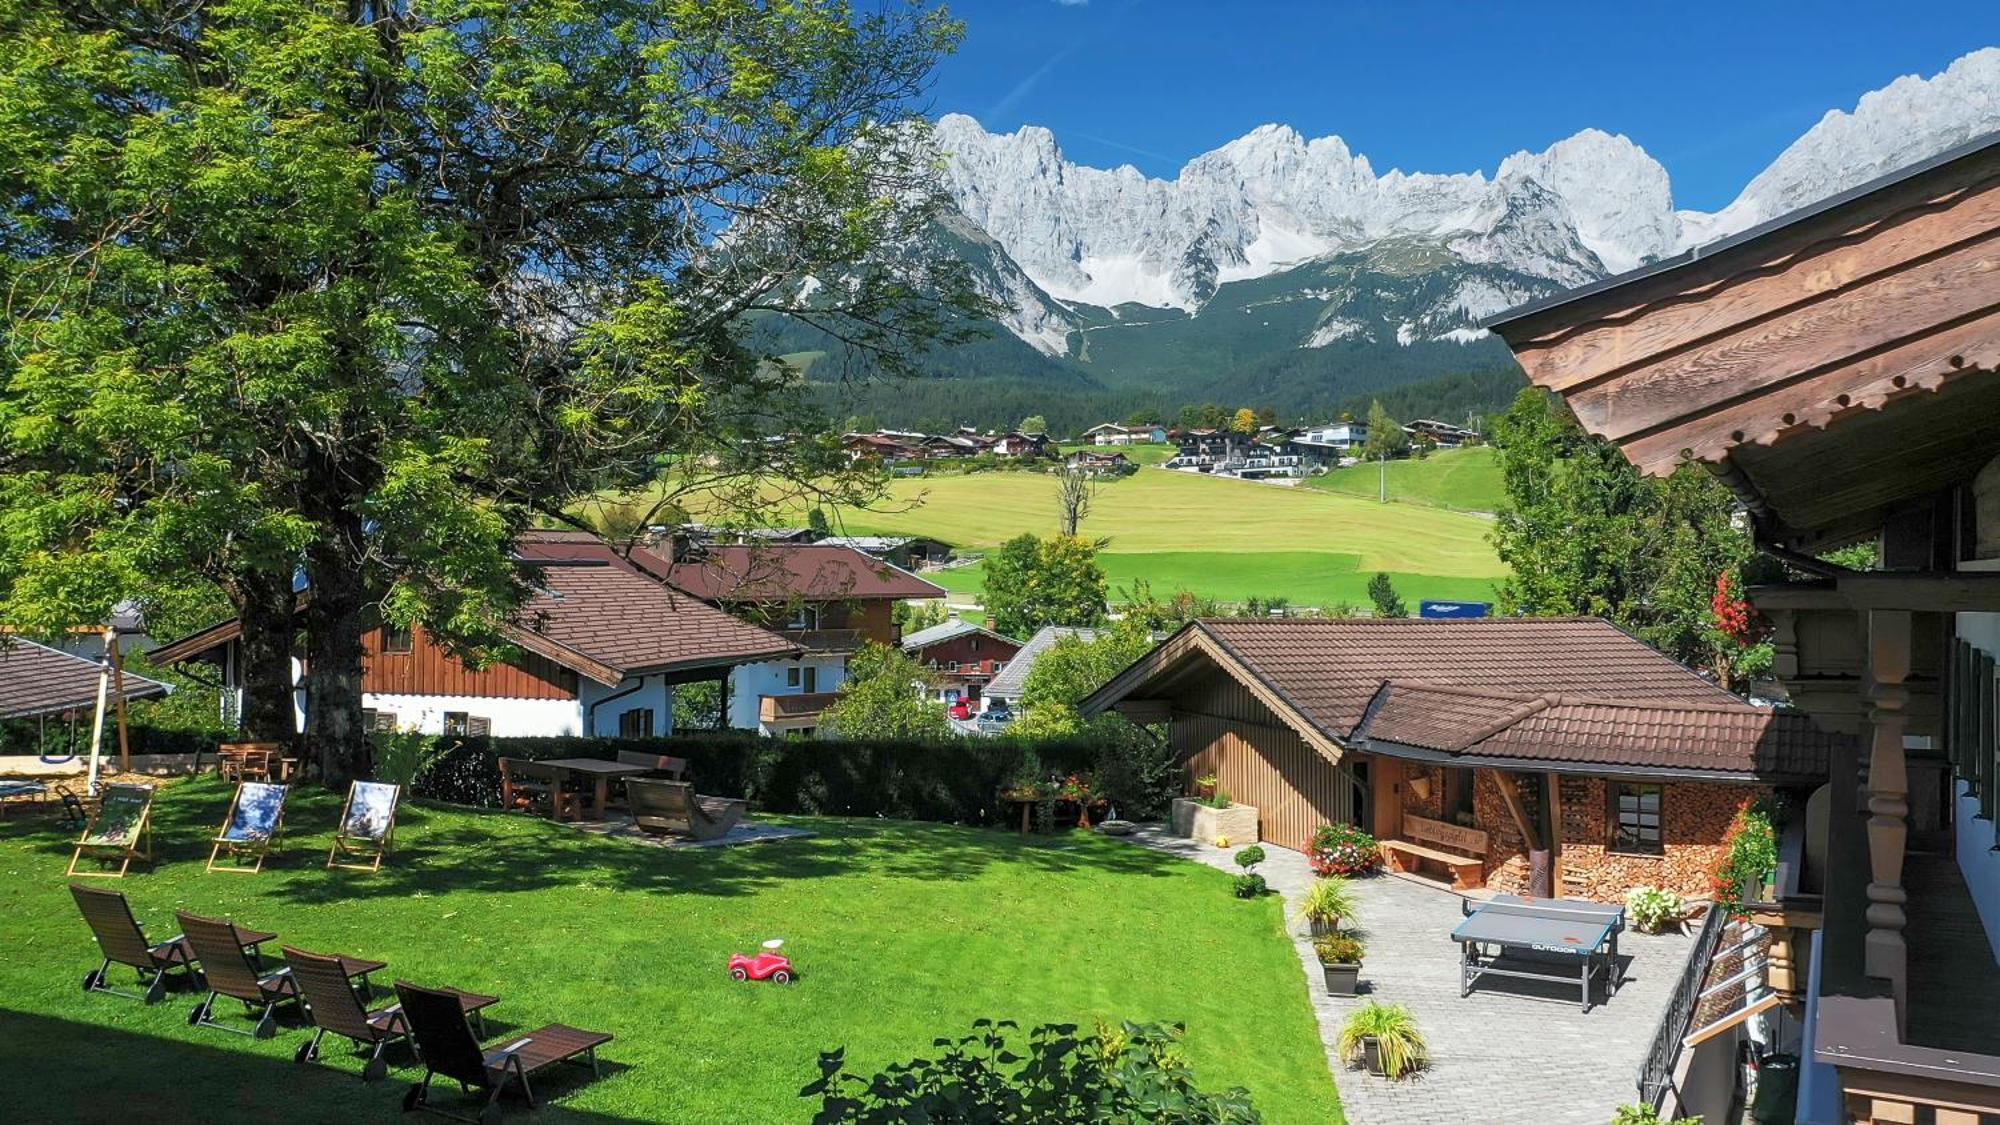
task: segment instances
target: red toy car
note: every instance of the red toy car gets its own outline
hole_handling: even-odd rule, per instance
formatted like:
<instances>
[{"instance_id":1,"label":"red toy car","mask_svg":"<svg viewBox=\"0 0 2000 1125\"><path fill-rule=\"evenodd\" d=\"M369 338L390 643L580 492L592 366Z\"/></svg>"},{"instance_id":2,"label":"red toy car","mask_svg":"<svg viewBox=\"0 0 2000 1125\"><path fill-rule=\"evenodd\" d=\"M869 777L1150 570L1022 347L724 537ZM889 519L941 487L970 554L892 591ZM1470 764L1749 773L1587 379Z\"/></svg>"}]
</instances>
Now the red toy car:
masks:
<instances>
[{"instance_id":1,"label":"red toy car","mask_svg":"<svg viewBox=\"0 0 2000 1125\"><path fill-rule=\"evenodd\" d=\"M763 951L753 957L738 953L731 956L728 963L728 971L733 979L740 981L768 979L780 984L792 983L797 977L789 958L778 952L783 943L782 939L774 939L762 943Z\"/></svg>"}]
</instances>

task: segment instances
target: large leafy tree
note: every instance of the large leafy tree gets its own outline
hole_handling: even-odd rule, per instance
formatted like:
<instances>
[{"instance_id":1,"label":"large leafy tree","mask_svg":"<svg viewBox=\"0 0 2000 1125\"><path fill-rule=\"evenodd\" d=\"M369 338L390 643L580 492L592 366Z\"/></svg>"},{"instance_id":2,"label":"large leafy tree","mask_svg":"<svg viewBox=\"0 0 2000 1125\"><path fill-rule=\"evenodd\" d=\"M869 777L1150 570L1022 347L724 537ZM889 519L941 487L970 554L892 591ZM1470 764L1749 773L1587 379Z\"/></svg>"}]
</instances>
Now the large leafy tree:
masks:
<instances>
[{"instance_id":1,"label":"large leafy tree","mask_svg":"<svg viewBox=\"0 0 2000 1125\"><path fill-rule=\"evenodd\" d=\"M1026 533L1006 542L985 560L984 604L996 632L1025 639L1044 625L1091 626L1103 622L1108 614L1106 577L1096 560L1096 546L1092 541L1072 535L1057 534L1042 539Z\"/></svg>"},{"instance_id":2,"label":"large leafy tree","mask_svg":"<svg viewBox=\"0 0 2000 1125\"><path fill-rule=\"evenodd\" d=\"M1371 401L1366 422L1369 435L1365 450L1367 458L1381 461L1402 455L1409 450L1410 440L1400 423L1389 414L1380 401Z\"/></svg>"},{"instance_id":3,"label":"large leafy tree","mask_svg":"<svg viewBox=\"0 0 2000 1125\"><path fill-rule=\"evenodd\" d=\"M945 705L932 698L936 685L929 673L911 657L896 648L872 642L861 649L850 662L847 679L837 700L827 710L822 719L841 739L918 739L950 736L953 732Z\"/></svg>"},{"instance_id":4,"label":"large leafy tree","mask_svg":"<svg viewBox=\"0 0 2000 1125\"><path fill-rule=\"evenodd\" d=\"M738 343L745 320L778 315L810 321L892 375L980 307L960 270L915 253L940 200L932 159L910 108L958 26L914 3L858 13L842 0L414 0L342 3L271 0L76 5L0 2L0 279L10 294L0 366L0 615L33 628L99 618L120 597L162 602L193 586L220 589L243 622L255 728L289 727L289 657L301 630L313 691L309 734L335 782L360 762L360 637L372 616L420 622L477 660L525 593L506 546L531 519L568 519L584 497L643 495L642 523L696 490L747 505L775 480L853 500L874 481L840 473L840 460L795 375Z\"/></svg>"},{"instance_id":5,"label":"large leafy tree","mask_svg":"<svg viewBox=\"0 0 2000 1125\"><path fill-rule=\"evenodd\" d=\"M1153 640L1142 623L1129 617L1089 640L1074 635L1063 637L1037 657L1026 678L1021 699L1024 712L1011 733L1039 737L1059 737L1083 733L1090 725L1076 706L1153 648ZM1096 723L1125 725L1124 718L1114 714L1098 717Z\"/></svg>"},{"instance_id":6,"label":"large leafy tree","mask_svg":"<svg viewBox=\"0 0 2000 1125\"><path fill-rule=\"evenodd\" d=\"M1726 605L1743 589L1742 569L1757 553L1728 490L1704 471L1686 466L1662 481L1645 477L1611 444L1584 431L1561 401L1539 389L1524 390L1495 427L1507 499L1497 518L1492 540L1511 573L1498 592L1501 611L1537 615L1585 614L1606 617L1678 659L1706 669L1724 686L1736 687L1769 659L1752 626Z\"/></svg>"}]
</instances>

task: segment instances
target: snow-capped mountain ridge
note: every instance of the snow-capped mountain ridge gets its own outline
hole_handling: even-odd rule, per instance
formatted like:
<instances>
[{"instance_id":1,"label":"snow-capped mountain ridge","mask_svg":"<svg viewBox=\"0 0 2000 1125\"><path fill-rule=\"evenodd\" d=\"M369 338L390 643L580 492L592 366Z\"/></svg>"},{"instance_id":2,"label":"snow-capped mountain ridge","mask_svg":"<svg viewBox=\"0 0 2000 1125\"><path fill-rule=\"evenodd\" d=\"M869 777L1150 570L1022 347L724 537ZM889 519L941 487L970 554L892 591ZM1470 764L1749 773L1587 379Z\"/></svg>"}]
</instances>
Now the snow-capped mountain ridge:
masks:
<instances>
[{"instance_id":1,"label":"snow-capped mountain ridge","mask_svg":"<svg viewBox=\"0 0 2000 1125\"><path fill-rule=\"evenodd\" d=\"M1667 169L1626 136L1589 128L1537 152L1517 151L1492 173L1378 173L1338 136L1308 139L1284 124L1265 125L1187 162L1173 180L1148 177L1129 165L1104 170L1070 162L1048 129L1032 125L1008 134L990 134L969 116L947 115L935 126L950 191L961 214L1010 260L1002 301L1014 311L1006 326L1047 355L1064 355L1063 328L1084 306L1105 309L1132 303L1198 315L1222 286L1280 274L1308 263L1393 260L1412 244L1444 251L1413 274L1387 326L1363 324L1330 302L1312 332L1289 346L1312 347L1355 337L1466 341L1473 322L1523 297L1583 284L1723 237L2000 127L2000 48L1970 53L1931 79L1908 76L1862 98L1852 112L1831 111L1719 212L1676 211ZM1446 285L1416 284L1420 273L1458 273Z\"/></svg>"}]
</instances>

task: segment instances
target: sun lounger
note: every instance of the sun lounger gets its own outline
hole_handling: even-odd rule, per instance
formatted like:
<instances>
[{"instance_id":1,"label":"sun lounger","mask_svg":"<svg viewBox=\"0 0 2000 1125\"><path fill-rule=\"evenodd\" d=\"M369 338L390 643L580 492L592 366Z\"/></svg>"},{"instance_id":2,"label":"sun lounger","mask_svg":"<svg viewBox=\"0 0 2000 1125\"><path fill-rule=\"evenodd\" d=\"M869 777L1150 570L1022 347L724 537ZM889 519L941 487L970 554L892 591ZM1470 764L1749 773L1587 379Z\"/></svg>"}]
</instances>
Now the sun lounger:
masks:
<instances>
[{"instance_id":1,"label":"sun lounger","mask_svg":"<svg viewBox=\"0 0 2000 1125\"><path fill-rule=\"evenodd\" d=\"M192 1025L213 1027L258 1038L268 1038L276 1034L275 1012L278 1005L298 1002L299 993L289 967L267 972L242 933L232 921L212 919L180 912L176 915L209 990L207 996L191 1011L187 1021ZM250 1031L220 1023L213 1018L213 1008L219 996L240 1000L251 1012L261 1009L256 1026Z\"/></svg>"},{"instance_id":2,"label":"sun lounger","mask_svg":"<svg viewBox=\"0 0 2000 1125\"><path fill-rule=\"evenodd\" d=\"M259 871L281 827L284 807L289 787L278 783L245 781L238 784L222 829L214 839L206 870L252 873ZM218 867L217 859L225 850L233 862ZM241 866L244 857L254 857L254 864Z\"/></svg>"},{"instance_id":3,"label":"sun lounger","mask_svg":"<svg viewBox=\"0 0 2000 1125\"><path fill-rule=\"evenodd\" d=\"M500 1097L508 1088L517 1086L531 1107L536 1104L529 1077L556 1063L581 1059L595 1073L599 1073L596 1048L613 1040L611 1034L585 1031L556 1023L514 1037L496 1049L483 1049L471 1026L459 994L398 981L395 987L412 1038L426 1068L424 1079L410 1089L403 1102L406 1110L421 1109L463 1121L498 1122ZM430 1104L431 1082L439 1076L457 1081L470 1090L484 1090L488 1096L479 1116L457 1114Z\"/></svg>"},{"instance_id":4,"label":"sun lounger","mask_svg":"<svg viewBox=\"0 0 2000 1125\"><path fill-rule=\"evenodd\" d=\"M384 1077L388 1065L383 1053L391 1043L408 1038L409 1030L400 1002L370 1012L351 983L351 963L338 957L284 947L285 960L304 1002L307 1019L316 1028L312 1039L297 1050L294 1060L302 1064L319 1060L321 1041L330 1032L344 1037L370 1052L361 1075L365 1082ZM482 1009L498 1002L498 997L443 989L458 998L462 1011L483 1025Z\"/></svg>"},{"instance_id":5,"label":"sun lounger","mask_svg":"<svg viewBox=\"0 0 2000 1125\"><path fill-rule=\"evenodd\" d=\"M134 859L152 860L152 833L150 817L155 789L150 785L123 783L106 785L96 814L79 839L67 875L86 877L123 877ZM117 871L77 871L77 865L85 856L105 862L118 861Z\"/></svg>"},{"instance_id":6,"label":"sun lounger","mask_svg":"<svg viewBox=\"0 0 2000 1125\"><path fill-rule=\"evenodd\" d=\"M378 871L390 847L400 795L400 786L382 782L356 780L352 783L337 826L327 862L328 869L338 867L359 870Z\"/></svg>"},{"instance_id":7,"label":"sun lounger","mask_svg":"<svg viewBox=\"0 0 2000 1125\"><path fill-rule=\"evenodd\" d=\"M703 841L721 838L742 819L747 807L743 800L696 795L690 783L646 778L627 779L627 793L635 823L645 832L685 835Z\"/></svg>"},{"instance_id":8,"label":"sun lounger","mask_svg":"<svg viewBox=\"0 0 2000 1125\"><path fill-rule=\"evenodd\" d=\"M152 943L133 914L124 893L95 889L73 884L69 887L104 957L103 965L85 976L82 987L87 991L98 991L154 1003L164 998L169 971L180 970L189 979L193 979L193 951L180 933L160 943ZM114 963L134 968L146 990L143 995L111 988L107 982L107 972Z\"/></svg>"}]
</instances>

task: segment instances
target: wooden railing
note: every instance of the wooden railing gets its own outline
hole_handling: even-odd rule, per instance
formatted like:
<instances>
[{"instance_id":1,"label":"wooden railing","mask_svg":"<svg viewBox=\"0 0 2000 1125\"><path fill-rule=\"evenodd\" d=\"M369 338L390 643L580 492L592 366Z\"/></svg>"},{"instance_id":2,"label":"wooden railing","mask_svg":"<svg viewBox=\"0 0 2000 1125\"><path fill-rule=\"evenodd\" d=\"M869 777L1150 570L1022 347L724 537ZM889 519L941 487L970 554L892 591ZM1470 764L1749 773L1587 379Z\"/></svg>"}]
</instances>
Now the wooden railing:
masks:
<instances>
[{"instance_id":1,"label":"wooden railing","mask_svg":"<svg viewBox=\"0 0 2000 1125\"><path fill-rule=\"evenodd\" d=\"M759 720L764 723L801 720L817 717L839 696L837 692L818 692L786 695L765 695L760 697Z\"/></svg>"}]
</instances>

